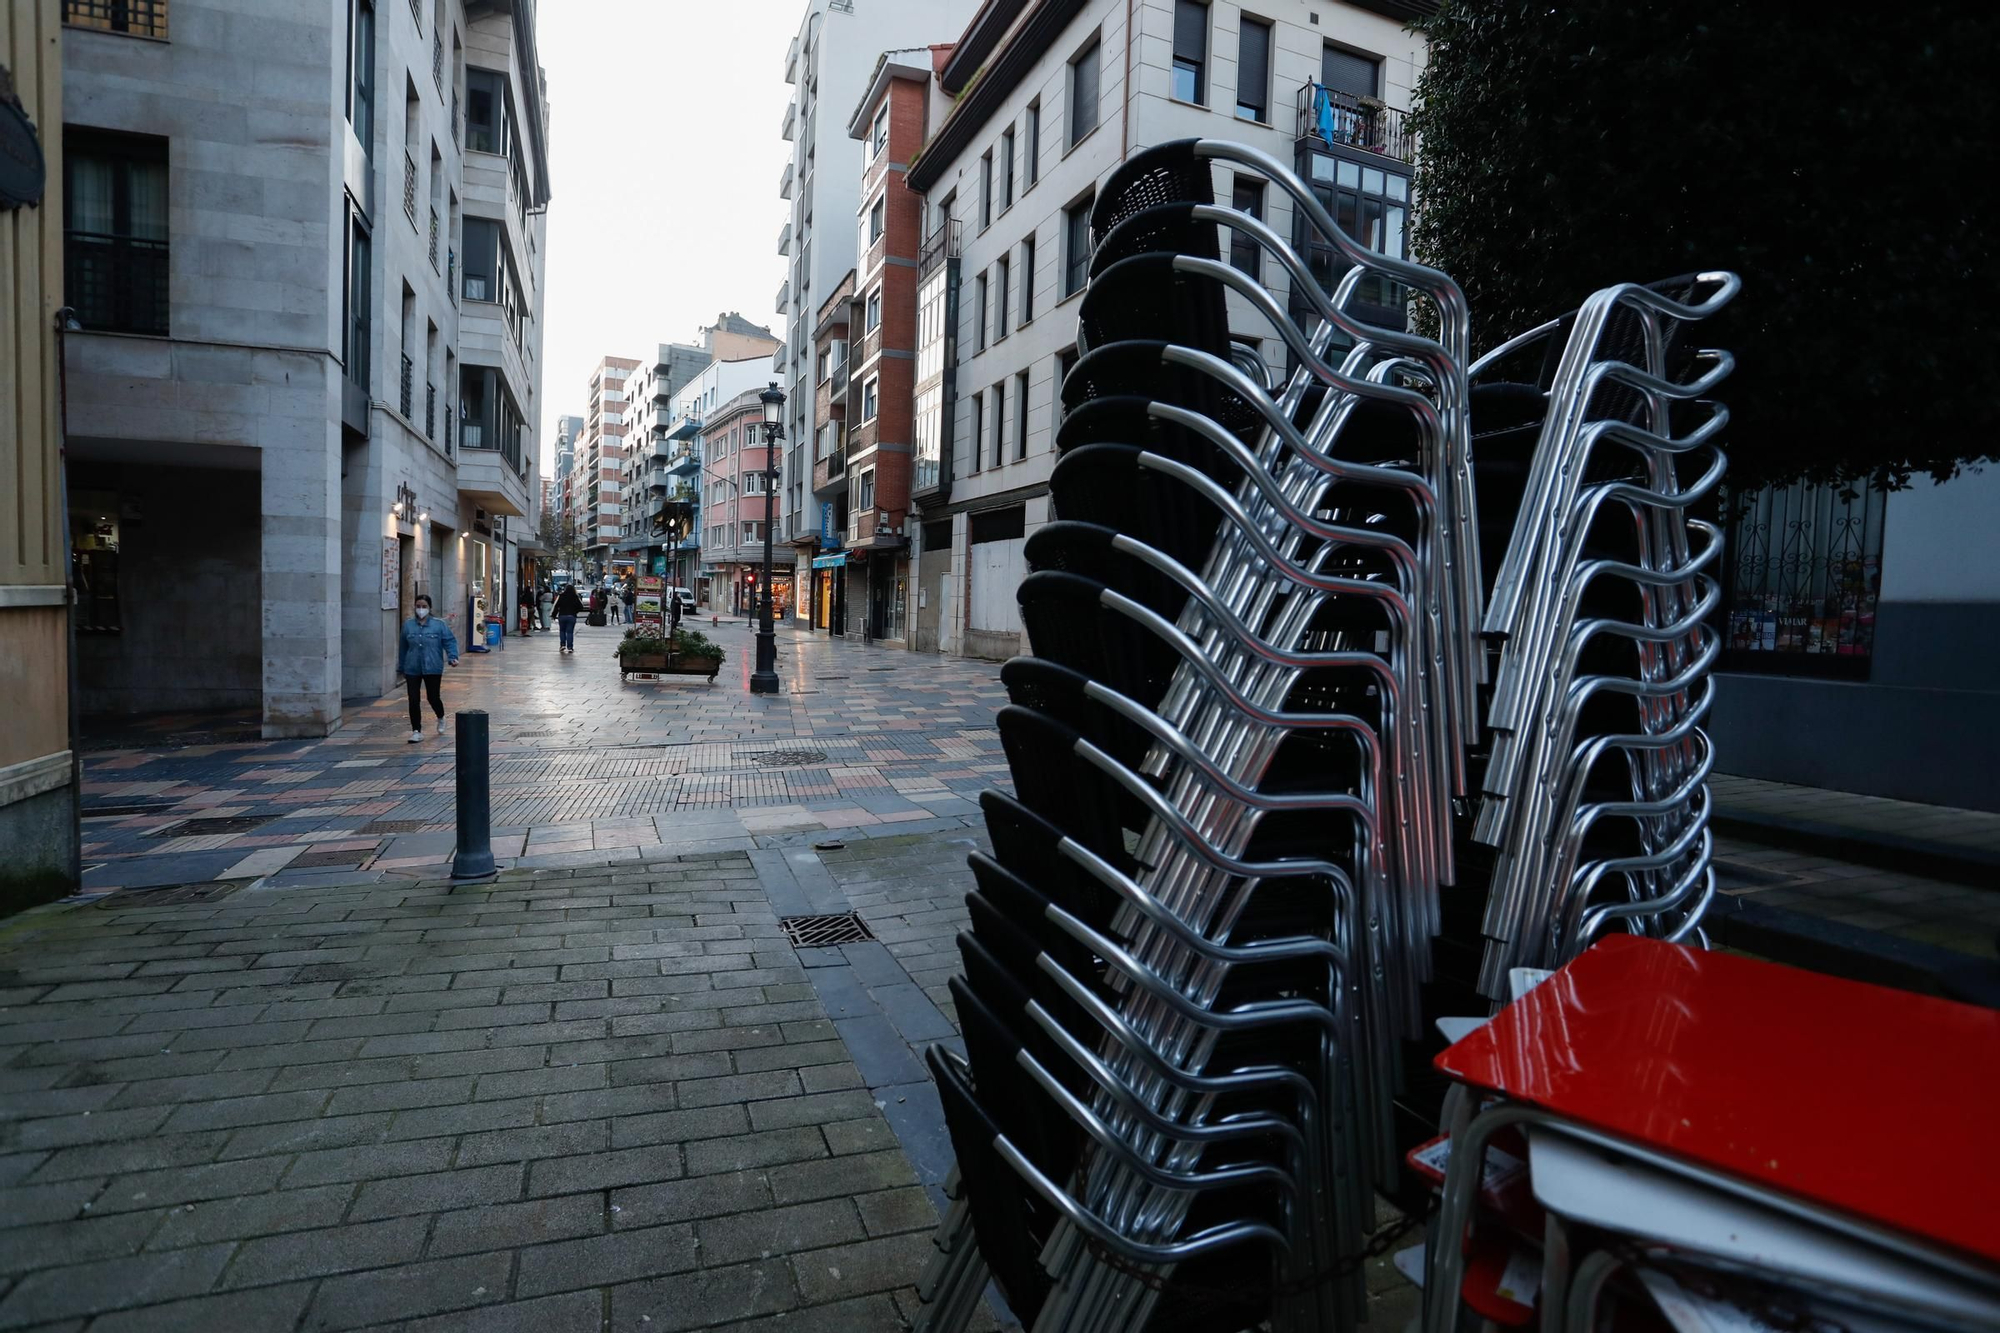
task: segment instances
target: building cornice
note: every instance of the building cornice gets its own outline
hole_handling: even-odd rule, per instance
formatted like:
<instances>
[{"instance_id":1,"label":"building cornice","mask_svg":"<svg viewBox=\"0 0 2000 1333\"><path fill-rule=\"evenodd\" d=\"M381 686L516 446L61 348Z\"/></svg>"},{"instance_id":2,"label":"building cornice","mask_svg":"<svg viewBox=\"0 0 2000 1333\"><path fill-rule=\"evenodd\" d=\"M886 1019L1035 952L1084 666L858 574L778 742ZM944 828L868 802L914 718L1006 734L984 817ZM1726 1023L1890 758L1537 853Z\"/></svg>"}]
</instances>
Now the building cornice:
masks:
<instances>
[{"instance_id":1,"label":"building cornice","mask_svg":"<svg viewBox=\"0 0 2000 1333\"><path fill-rule=\"evenodd\" d=\"M968 149L985 124L994 117L1040 58L1051 48L1059 35L1085 7L1086 0L1041 0L1037 8L983 67L983 74L960 99L916 161L911 163L906 178L908 187L923 194L941 178L946 168ZM1018 15L1025 0L989 0L989 5L974 21L975 27L1011 8L1011 15ZM974 43L969 39L960 44L946 70L945 87L952 89L951 74L961 55L971 52Z\"/></svg>"}]
</instances>

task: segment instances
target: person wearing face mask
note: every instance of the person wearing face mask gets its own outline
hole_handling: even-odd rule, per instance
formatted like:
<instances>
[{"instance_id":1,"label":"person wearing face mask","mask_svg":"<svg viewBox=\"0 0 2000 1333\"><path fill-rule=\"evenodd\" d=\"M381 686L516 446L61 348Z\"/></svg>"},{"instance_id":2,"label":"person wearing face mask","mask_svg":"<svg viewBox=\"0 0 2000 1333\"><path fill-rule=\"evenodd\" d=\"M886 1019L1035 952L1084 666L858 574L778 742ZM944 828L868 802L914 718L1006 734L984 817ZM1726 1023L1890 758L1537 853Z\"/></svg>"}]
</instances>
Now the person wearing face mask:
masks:
<instances>
[{"instance_id":1,"label":"person wearing face mask","mask_svg":"<svg viewBox=\"0 0 2000 1333\"><path fill-rule=\"evenodd\" d=\"M446 664L457 666L459 659L459 648L451 627L432 616L429 596L419 595L415 600L414 615L402 626L400 668L405 677L412 730L409 741L414 744L423 738L420 687L425 691L436 717L435 737L444 736L445 710L441 695L441 678Z\"/></svg>"}]
</instances>

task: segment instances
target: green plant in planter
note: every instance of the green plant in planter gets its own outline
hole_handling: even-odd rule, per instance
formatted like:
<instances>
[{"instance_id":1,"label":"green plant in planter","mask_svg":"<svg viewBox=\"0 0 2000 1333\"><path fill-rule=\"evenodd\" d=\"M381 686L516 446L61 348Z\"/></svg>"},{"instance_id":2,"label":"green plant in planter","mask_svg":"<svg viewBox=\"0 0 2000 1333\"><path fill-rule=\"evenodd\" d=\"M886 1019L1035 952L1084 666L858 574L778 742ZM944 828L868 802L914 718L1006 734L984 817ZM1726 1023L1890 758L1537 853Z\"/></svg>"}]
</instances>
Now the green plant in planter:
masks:
<instances>
[{"instance_id":1,"label":"green plant in planter","mask_svg":"<svg viewBox=\"0 0 2000 1333\"><path fill-rule=\"evenodd\" d=\"M614 652L621 660L641 656L665 656L670 650L670 644L666 638L653 633L635 628L627 631Z\"/></svg>"},{"instance_id":2,"label":"green plant in planter","mask_svg":"<svg viewBox=\"0 0 2000 1333\"><path fill-rule=\"evenodd\" d=\"M701 658L722 661L726 655L723 649L697 630L682 629L675 632L676 650L682 658Z\"/></svg>"}]
</instances>

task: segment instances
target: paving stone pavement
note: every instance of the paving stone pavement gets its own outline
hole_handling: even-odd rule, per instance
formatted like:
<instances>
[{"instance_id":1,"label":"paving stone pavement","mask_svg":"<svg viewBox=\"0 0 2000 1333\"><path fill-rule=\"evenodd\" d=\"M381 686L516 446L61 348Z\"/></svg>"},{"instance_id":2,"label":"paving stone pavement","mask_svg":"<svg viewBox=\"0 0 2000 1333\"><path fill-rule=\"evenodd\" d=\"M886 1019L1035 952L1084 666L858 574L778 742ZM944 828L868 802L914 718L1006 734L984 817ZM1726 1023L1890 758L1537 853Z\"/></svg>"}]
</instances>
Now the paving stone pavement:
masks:
<instances>
[{"instance_id":1,"label":"paving stone pavement","mask_svg":"<svg viewBox=\"0 0 2000 1333\"><path fill-rule=\"evenodd\" d=\"M1006 773L992 716L1004 698L994 664L913 654L785 631L778 635L782 695L753 697L746 691L755 643L746 625L708 629L729 653L719 679L621 683L613 651L621 628L579 628L577 652L559 656L553 634L510 639L500 652L466 656L444 681L447 709L484 708L489 715L494 850L503 865L554 866L753 847L762 838L818 829L917 824L973 813L970 797ZM84 889L93 892L224 879L265 879L279 885L436 876L448 864L454 841L454 743L449 734L410 745L406 703L398 696L347 705L343 727L326 739L94 750L85 755Z\"/></svg>"},{"instance_id":2,"label":"paving stone pavement","mask_svg":"<svg viewBox=\"0 0 2000 1333\"><path fill-rule=\"evenodd\" d=\"M807 851L759 868L745 852L720 852L633 866L512 871L491 885L219 886L205 902L132 894L36 909L0 926L0 1329L597 1330L767 1326L860 1330L904 1328L937 1213L922 1180L942 1174L933 1151L901 1151L920 1077L910 1043L952 1033L879 946L794 953L776 922L793 900L839 894ZM898 1025L929 1009L924 1035L887 1030L864 981L895 1000Z\"/></svg>"}]
</instances>

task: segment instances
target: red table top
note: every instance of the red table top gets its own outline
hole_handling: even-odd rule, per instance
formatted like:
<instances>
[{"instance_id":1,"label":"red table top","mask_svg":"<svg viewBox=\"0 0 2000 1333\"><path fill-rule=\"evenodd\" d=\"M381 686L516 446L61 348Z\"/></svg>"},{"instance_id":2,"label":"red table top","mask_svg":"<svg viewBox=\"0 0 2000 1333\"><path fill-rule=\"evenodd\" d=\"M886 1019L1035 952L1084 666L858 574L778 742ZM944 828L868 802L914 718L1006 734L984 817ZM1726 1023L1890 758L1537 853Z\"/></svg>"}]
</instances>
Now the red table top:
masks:
<instances>
[{"instance_id":1,"label":"red table top","mask_svg":"<svg viewBox=\"0 0 2000 1333\"><path fill-rule=\"evenodd\" d=\"M1978 1256L2000 1262L2000 1012L1623 934L1604 939L1435 1060L1450 1077L1615 1136Z\"/></svg>"}]
</instances>

